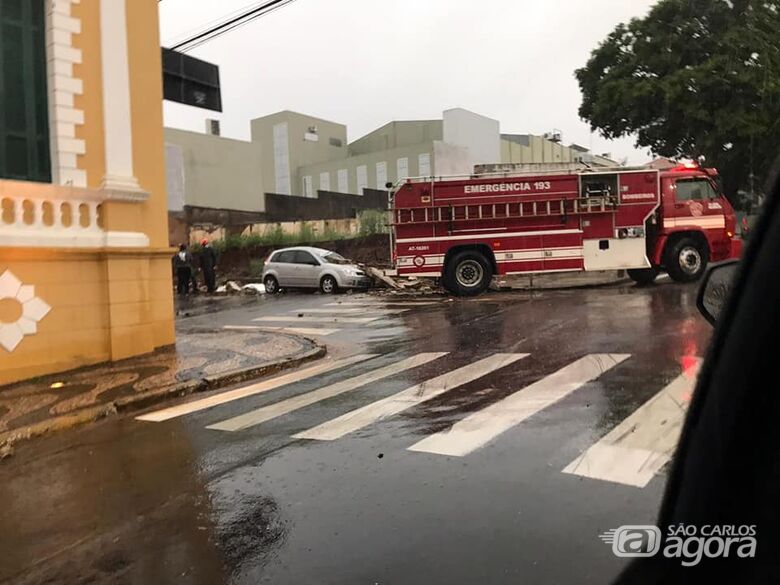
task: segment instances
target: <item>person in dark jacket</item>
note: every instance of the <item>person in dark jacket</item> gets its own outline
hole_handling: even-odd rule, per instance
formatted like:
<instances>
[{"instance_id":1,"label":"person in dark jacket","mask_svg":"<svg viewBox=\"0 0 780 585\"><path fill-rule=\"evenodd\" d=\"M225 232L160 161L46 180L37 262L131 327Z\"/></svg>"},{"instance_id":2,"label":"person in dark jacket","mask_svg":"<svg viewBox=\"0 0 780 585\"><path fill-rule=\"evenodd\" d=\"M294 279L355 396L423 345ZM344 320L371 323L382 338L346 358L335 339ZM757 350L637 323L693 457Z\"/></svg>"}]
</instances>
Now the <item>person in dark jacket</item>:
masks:
<instances>
[{"instance_id":1,"label":"person in dark jacket","mask_svg":"<svg viewBox=\"0 0 780 585\"><path fill-rule=\"evenodd\" d=\"M175 271L177 282L177 292L181 297L188 293L193 271L193 259L186 244L181 244L177 253L173 256L173 266Z\"/></svg>"},{"instance_id":2,"label":"person in dark jacket","mask_svg":"<svg viewBox=\"0 0 780 585\"><path fill-rule=\"evenodd\" d=\"M216 252L207 239L203 239L201 243L202 248L200 255L200 266L202 271L205 284L209 293L214 293L216 286L216 276L215 271L217 264L217 254Z\"/></svg>"}]
</instances>

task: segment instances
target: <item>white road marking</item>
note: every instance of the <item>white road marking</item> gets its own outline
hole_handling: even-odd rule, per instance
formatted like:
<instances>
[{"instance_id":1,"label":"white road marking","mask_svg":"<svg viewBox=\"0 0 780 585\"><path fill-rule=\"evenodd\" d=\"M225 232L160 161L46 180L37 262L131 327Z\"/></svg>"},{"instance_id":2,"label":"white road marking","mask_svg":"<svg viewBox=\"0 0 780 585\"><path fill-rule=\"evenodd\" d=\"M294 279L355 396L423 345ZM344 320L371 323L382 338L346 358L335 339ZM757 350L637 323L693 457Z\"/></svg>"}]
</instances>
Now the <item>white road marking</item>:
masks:
<instances>
[{"instance_id":1,"label":"white road marking","mask_svg":"<svg viewBox=\"0 0 780 585\"><path fill-rule=\"evenodd\" d=\"M447 354L446 351L436 353L422 353L384 367L376 369L355 377L335 383L277 403L248 412L239 416L216 423L206 428L233 432L257 425L315 403L347 392L409 369L418 367Z\"/></svg>"},{"instance_id":2,"label":"white road marking","mask_svg":"<svg viewBox=\"0 0 780 585\"><path fill-rule=\"evenodd\" d=\"M694 387L698 367L679 376L566 467L563 472L568 474L644 488L658 471L670 460L678 441L689 399Z\"/></svg>"},{"instance_id":3,"label":"white road marking","mask_svg":"<svg viewBox=\"0 0 780 585\"><path fill-rule=\"evenodd\" d=\"M439 304L439 301L395 301L389 300L385 301L373 300L367 300L365 301L349 301L328 303L324 306L358 307L363 307L386 306L390 305L397 306L408 306L412 307L419 306L425 306Z\"/></svg>"},{"instance_id":4,"label":"white road marking","mask_svg":"<svg viewBox=\"0 0 780 585\"><path fill-rule=\"evenodd\" d=\"M339 332L342 329L320 328L303 328L289 327L267 326L224 326L223 329L232 330L247 330L258 331L269 330L285 332L304 335L317 335L324 336Z\"/></svg>"},{"instance_id":5,"label":"white road marking","mask_svg":"<svg viewBox=\"0 0 780 585\"><path fill-rule=\"evenodd\" d=\"M294 321L298 322L329 323L343 323L362 324L367 323L381 319L381 316L375 317L348 317L305 316L301 317L287 316L265 316L257 318L251 320L254 322L277 322L282 321L287 322Z\"/></svg>"},{"instance_id":6,"label":"white road marking","mask_svg":"<svg viewBox=\"0 0 780 585\"><path fill-rule=\"evenodd\" d=\"M293 437L319 440L334 440L368 425L378 420L391 416L435 397L443 393L493 372L527 356L529 354L518 353L514 354L496 354L413 386L393 395L360 408L295 435Z\"/></svg>"},{"instance_id":7,"label":"white road marking","mask_svg":"<svg viewBox=\"0 0 780 585\"><path fill-rule=\"evenodd\" d=\"M335 307L330 309L326 308L318 308L291 310L290 313L300 313L305 315L310 313L317 314L330 314L336 316L343 313L358 314L369 312L377 314L398 314L410 310L408 309L401 309L399 308L387 309L377 305L370 306L365 306L361 308L356 307L340 308Z\"/></svg>"},{"instance_id":8,"label":"white road marking","mask_svg":"<svg viewBox=\"0 0 780 585\"><path fill-rule=\"evenodd\" d=\"M202 399L149 413L136 417L137 420L153 422L159 422L207 409L215 406L272 390L282 386L375 357L378 354L360 354L333 361L325 361L299 371L295 371L241 388L221 393Z\"/></svg>"},{"instance_id":9,"label":"white road marking","mask_svg":"<svg viewBox=\"0 0 780 585\"><path fill-rule=\"evenodd\" d=\"M455 424L450 429L431 435L411 446L408 450L454 456L464 456L483 446L500 435L543 409L564 398L583 385L593 380L614 366L629 358L631 354L590 354L568 365L554 373L463 419Z\"/></svg>"}]
</instances>

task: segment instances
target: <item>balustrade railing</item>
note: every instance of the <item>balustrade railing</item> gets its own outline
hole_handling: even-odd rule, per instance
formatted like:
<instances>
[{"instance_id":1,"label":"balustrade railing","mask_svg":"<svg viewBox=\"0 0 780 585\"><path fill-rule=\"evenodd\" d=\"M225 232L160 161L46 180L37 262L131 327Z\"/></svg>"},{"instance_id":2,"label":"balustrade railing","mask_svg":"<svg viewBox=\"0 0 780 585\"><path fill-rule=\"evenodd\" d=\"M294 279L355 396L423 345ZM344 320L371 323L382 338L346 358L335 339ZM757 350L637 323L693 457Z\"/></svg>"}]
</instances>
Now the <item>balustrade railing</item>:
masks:
<instances>
[{"instance_id":1,"label":"balustrade railing","mask_svg":"<svg viewBox=\"0 0 780 585\"><path fill-rule=\"evenodd\" d=\"M50 247L100 247L106 245L106 232L103 227L102 214L103 193L97 190L18 181L0 180L0 246Z\"/></svg>"}]
</instances>

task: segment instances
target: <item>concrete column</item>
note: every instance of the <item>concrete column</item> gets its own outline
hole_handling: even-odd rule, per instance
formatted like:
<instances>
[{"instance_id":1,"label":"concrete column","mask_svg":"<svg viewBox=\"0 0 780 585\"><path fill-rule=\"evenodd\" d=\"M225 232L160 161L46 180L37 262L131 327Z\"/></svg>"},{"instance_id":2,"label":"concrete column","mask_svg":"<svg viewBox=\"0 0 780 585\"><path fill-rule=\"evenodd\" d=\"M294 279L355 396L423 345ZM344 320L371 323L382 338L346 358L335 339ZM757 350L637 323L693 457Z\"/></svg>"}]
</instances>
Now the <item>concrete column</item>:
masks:
<instances>
[{"instance_id":1,"label":"concrete column","mask_svg":"<svg viewBox=\"0 0 780 585\"><path fill-rule=\"evenodd\" d=\"M106 166L106 171L101 187L109 192L109 199L143 200L147 196L142 191L134 174L132 148L132 127L131 118L126 11L125 0L100 0L101 19L101 45Z\"/></svg>"}]
</instances>

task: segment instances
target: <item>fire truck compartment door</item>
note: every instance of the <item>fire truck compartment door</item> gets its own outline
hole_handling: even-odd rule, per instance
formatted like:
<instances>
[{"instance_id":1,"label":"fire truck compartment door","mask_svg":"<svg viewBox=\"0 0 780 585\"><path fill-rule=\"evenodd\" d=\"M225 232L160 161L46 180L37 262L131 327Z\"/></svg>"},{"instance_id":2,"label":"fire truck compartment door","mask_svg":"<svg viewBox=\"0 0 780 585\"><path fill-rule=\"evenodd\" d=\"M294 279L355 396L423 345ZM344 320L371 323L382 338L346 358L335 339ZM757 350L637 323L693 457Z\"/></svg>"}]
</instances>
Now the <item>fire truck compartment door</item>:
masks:
<instances>
[{"instance_id":1,"label":"fire truck compartment door","mask_svg":"<svg viewBox=\"0 0 780 585\"><path fill-rule=\"evenodd\" d=\"M646 240L642 238L630 238L620 239L612 238L610 239L589 239L583 241L584 261L584 270L606 270L651 267L646 255Z\"/></svg>"},{"instance_id":2,"label":"fire truck compartment door","mask_svg":"<svg viewBox=\"0 0 780 585\"><path fill-rule=\"evenodd\" d=\"M582 233L578 230L571 230L570 233L551 234L542 236L543 258L543 264L542 268L544 271L563 270L583 270L583 262Z\"/></svg>"}]
</instances>

